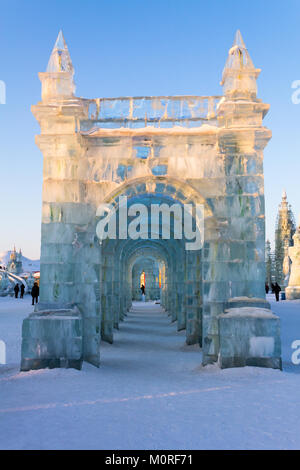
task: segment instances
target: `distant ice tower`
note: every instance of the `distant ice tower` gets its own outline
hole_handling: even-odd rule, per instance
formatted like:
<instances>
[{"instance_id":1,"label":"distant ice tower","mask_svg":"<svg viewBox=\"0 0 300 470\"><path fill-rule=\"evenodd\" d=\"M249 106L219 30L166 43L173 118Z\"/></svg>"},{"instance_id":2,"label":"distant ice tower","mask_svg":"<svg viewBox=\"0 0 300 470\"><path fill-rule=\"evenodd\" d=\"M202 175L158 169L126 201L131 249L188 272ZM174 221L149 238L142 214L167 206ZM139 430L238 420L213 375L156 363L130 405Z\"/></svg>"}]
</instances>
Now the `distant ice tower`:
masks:
<instances>
[{"instance_id":1,"label":"distant ice tower","mask_svg":"<svg viewBox=\"0 0 300 470\"><path fill-rule=\"evenodd\" d=\"M283 271L287 270L286 266L284 268L284 263L287 266L288 248L293 245L293 236L295 232L296 228L295 219L290 205L287 200L287 194L285 189L282 194L282 200L279 206L276 224L275 233L275 279L281 287L285 287L285 282L284 281L287 275L287 273Z\"/></svg>"}]
</instances>

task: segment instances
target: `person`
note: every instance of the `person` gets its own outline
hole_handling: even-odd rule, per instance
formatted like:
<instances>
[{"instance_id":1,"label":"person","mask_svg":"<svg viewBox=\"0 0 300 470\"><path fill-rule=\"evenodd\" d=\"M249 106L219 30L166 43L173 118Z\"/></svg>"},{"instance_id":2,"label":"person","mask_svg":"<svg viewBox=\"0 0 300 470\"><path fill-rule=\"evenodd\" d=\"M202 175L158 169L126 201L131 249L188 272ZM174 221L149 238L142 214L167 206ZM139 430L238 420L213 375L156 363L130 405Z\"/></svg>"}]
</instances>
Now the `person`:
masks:
<instances>
[{"instance_id":1,"label":"person","mask_svg":"<svg viewBox=\"0 0 300 470\"><path fill-rule=\"evenodd\" d=\"M20 294L20 298L23 298L25 289L25 287L23 283L21 285Z\"/></svg>"},{"instance_id":2,"label":"person","mask_svg":"<svg viewBox=\"0 0 300 470\"><path fill-rule=\"evenodd\" d=\"M267 283L265 283L265 291L267 295L269 291L269 287Z\"/></svg>"},{"instance_id":3,"label":"person","mask_svg":"<svg viewBox=\"0 0 300 470\"><path fill-rule=\"evenodd\" d=\"M271 285L271 289L272 293L276 293L275 292L274 288L275 290L275 286L272 282Z\"/></svg>"},{"instance_id":4,"label":"person","mask_svg":"<svg viewBox=\"0 0 300 470\"><path fill-rule=\"evenodd\" d=\"M17 283L14 288L15 296L15 298L18 298L19 288L19 287L18 283Z\"/></svg>"},{"instance_id":5,"label":"person","mask_svg":"<svg viewBox=\"0 0 300 470\"><path fill-rule=\"evenodd\" d=\"M32 305L34 305L34 300L35 300L37 304L38 302L39 291L39 287L37 283L38 282L34 282L34 284L31 291L32 301Z\"/></svg>"},{"instance_id":6,"label":"person","mask_svg":"<svg viewBox=\"0 0 300 470\"><path fill-rule=\"evenodd\" d=\"M276 301L279 301L279 293L281 290L281 289L277 282L276 282L274 286L274 291L276 299Z\"/></svg>"},{"instance_id":7,"label":"person","mask_svg":"<svg viewBox=\"0 0 300 470\"><path fill-rule=\"evenodd\" d=\"M142 284L141 288L139 289L141 289L142 297L142 302L145 302L145 286Z\"/></svg>"}]
</instances>

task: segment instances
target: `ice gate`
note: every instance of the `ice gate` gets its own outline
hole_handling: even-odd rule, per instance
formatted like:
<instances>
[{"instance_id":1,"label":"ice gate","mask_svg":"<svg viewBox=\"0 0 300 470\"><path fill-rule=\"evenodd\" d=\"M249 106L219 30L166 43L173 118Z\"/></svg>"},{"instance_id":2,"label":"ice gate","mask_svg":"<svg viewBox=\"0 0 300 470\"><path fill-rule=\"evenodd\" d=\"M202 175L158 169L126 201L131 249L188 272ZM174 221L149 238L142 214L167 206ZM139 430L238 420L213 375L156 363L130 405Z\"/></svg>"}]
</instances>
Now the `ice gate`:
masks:
<instances>
[{"instance_id":1,"label":"ice gate","mask_svg":"<svg viewBox=\"0 0 300 470\"><path fill-rule=\"evenodd\" d=\"M74 96L73 67L63 35L59 34L50 58L47 71L39 74L42 85L42 101L31 108L42 129L35 141L44 155L40 301L34 313L23 321L21 370L27 370L45 367L81 367L83 359L99 367L100 361L100 339L113 343L113 331L125 317L132 300L137 296L139 279L142 272L154 273L153 290L160 293L161 303L177 324L179 330L185 329L187 344L200 343L203 353L203 365L217 361L221 367L252 365L281 368L279 320L271 311L265 299L265 237L263 151L272 133L261 123L270 106L257 99L256 80L260 71L254 66L238 31L224 68L222 80L224 96L174 96L85 99ZM128 207L139 202L147 206L154 203L202 204L204 208L204 246L197 251L185 250L185 239L140 238L134 239L106 239L100 244L96 235L97 207L104 202L112 204L118 210L119 196L128 196ZM157 229L159 236L162 230L161 223ZM161 278L157 287L157 274Z\"/></svg>"}]
</instances>

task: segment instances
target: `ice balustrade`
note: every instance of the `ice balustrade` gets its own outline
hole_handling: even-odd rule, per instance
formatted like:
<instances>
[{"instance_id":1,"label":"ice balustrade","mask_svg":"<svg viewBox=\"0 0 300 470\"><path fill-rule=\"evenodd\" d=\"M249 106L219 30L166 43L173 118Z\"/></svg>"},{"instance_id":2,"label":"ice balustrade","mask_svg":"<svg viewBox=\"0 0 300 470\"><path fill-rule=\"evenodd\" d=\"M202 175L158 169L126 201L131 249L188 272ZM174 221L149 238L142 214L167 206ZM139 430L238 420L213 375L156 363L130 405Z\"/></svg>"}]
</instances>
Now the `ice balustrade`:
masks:
<instances>
[{"instance_id":1,"label":"ice balustrade","mask_svg":"<svg viewBox=\"0 0 300 470\"><path fill-rule=\"evenodd\" d=\"M216 116L217 106L222 96L163 96L159 97L133 97L111 98L102 98L91 100L86 100L86 104L88 108L88 119L80 121L80 131L86 132L98 127L101 128L117 128L121 127L134 128L138 128L150 126L165 128L170 128L175 126L194 127L198 127L205 123L213 125L217 124Z\"/></svg>"}]
</instances>

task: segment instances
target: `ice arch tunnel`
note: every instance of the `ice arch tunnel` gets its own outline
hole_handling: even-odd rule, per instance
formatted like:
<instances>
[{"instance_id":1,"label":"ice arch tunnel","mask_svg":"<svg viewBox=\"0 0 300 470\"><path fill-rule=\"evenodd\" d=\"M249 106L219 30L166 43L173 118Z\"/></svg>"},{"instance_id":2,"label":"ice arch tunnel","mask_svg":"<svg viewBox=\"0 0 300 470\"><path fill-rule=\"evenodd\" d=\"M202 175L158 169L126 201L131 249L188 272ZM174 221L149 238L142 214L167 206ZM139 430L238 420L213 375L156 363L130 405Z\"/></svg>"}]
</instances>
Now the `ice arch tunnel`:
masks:
<instances>
[{"instance_id":1,"label":"ice arch tunnel","mask_svg":"<svg viewBox=\"0 0 300 470\"><path fill-rule=\"evenodd\" d=\"M141 274L145 272L146 284L146 299L160 299L161 304L170 314L173 321L177 321L178 330L186 329L186 340L188 344L202 343L202 249L186 250L186 243L194 243L184 237L184 204L191 207L195 203L181 193L177 192L170 182L167 186L159 182L154 184L154 188L163 192L145 192L146 186L142 182L136 187L137 191L131 194L132 188L127 189L128 213L133 205L140 204L147 210L146 234L138 230L138 238L117 239L106 239L100 244L101 256L100 275L102 319L101 323L102 339L113 342L113 327L118 328L119 322L123 320L133 299L140 299L139 287ZM182 238L175 238L174 227L174 212L170 211L170 218L159 217L159 224L154 227L151 218L151 209L154 205L161 208L163 204L171 209L175 205L181 209ZM200 205L205 212L204 199L199 197ZM209 211L206 207L206 213L207 225L209 220ZM116 213L118 216L118 204L116 200ZM168 238L164 238L164 232L168 232ZM214 223L212 218L209 223Z\"/></svg>"}]
</instances>

